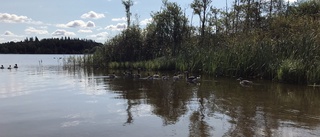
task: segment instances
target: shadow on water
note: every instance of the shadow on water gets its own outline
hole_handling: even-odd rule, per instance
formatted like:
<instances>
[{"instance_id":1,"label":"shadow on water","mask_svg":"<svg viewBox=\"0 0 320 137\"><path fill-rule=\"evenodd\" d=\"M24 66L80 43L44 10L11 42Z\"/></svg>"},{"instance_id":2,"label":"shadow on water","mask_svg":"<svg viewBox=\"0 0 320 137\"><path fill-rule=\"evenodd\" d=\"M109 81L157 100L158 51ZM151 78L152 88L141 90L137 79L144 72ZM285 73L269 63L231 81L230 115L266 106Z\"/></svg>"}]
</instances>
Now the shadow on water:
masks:
<instances>
[{"instance_id":1,"label":"shadow on water","mask_svg":"<svg viewBox=\"0 0 320 137\"><path fill-rule=\"evenodd\" d=\"M269 81L256 80L254 85L250 87L242 87L236 79L225 79L221 78L217 79L207 76L203 76L200 84L187 84L185 80L172 81L172 79L166 80L159 79L155 80L128 78L122 76L122 71L114 71L118 77L111 79L107 77L110 72L87 69L78 74L79 70L69 68L68 73L72 75L83 78L88 81L93 80L93 85L103 85L103 91L115 95L115 99L126 100L126 106L125 110L127 118L123 125L128 127L135 122L135 116L140 112L131 113L136 106L143 105L150 105L152 115L162 119L163 126L175 125L185 122L189 130L189 137L198 136L204 137L215 136L316 136L320 136L320 88L273 83ZM141 72L142 76L147 76L147 72ZM183 121L185 117L189 121Z\"/></svg>"}]
</instances>

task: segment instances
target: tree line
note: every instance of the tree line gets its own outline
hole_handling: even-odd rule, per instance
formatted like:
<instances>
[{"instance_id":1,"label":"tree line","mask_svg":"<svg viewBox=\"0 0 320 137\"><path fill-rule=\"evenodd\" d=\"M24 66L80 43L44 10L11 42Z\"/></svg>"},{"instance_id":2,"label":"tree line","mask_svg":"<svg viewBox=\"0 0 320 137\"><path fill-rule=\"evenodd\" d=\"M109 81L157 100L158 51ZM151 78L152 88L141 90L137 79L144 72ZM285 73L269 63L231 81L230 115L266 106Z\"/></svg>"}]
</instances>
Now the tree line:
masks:
<instances>
[{"instance_id":1,"label":"tree line","mask_svg":"<svg viewBox=\"0 0 320 137\"><path fill-rule=\"evenodd\" d=\"M150 13L153 21L144 28L140 27L138 22L138 14L135 21L131 22L130 18L131 14L130 9L132 0L123 0L123 3L127 17L127 28L113 38L109 40L92 55L86 59L86 64L89 65L108 67L115 62L126 64L124 65L114 65L118 67L143 67L153 69L186 70L193 71L201 70L202 72L212 74L219 76L237 76L269 79L292 83L320 83L320 37L320 12L320 2L317 0L310 0L303 2L290 3L289 1L281 0L233 0L233 5L227 5L222 9L215 8L211 0L193 0L189 8L193 9L193 15L191 21L186 15L183 9L176 3L163 0L163 5L159 11ZM194 22L199 22L199 25L194 25Z\"/></svg>"},{"instance_id":2,"label":"tree line","mask_svg":"<svg viewBox=\"0 0 320 137\"><path fill-rule=\"evenodd\" d=\"M17 42L9 42L0 44L0 54L74 54L93 53L96 48L103 45L100 43L95 42L92 40L83 39L66 37L56 38L52 38L42 39L40 40L36 37L29 37L31 38L27 38L23 41Z\"/></svg>"}]
</instances>

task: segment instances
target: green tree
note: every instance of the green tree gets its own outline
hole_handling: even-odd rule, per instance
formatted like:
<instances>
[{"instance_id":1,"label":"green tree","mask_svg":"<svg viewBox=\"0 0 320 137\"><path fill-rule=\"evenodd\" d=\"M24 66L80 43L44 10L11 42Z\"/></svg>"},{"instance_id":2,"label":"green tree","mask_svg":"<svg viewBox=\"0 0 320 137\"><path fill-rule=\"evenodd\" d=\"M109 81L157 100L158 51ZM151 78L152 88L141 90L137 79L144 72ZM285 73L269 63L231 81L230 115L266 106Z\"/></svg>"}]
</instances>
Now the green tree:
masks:
<instances>
[{"instance_id":1,"label":"green tree","mask_svg":"<svg viewBox=\"0 0 320 137\"><path fill-rule=\"evenodd\" d=\"M210 5L212 2L212 0L194 0L191 4L191 8L193 9L193 13L199 16L200 22L200 32L202 40L200 41L204 42L203 41L205 37L205 30L207 19L208 13L210 9ZM204 43L200 43L202 44Z\"/></svg>"},{"instance_id":2,"label":"green tree","mask_svg":"<svg viewBox=\"0 0 320 137\"><path fill-rule=\"evenodd\" d=\"M177 4L178 3L172 3L167 1L163 1L163 6L161 11L157 12L152 15L153 21L152 23L147 26L147 38L145 39L152 40L155 44L153 45L156 50L160 52L156 53L159 57L166 55L172 56L176 56L181 48L182 45L184 41L185 40L189 29L187 24L188 20L185 16L181 9Z\"/></svg>"},{"instance_id":3,"label":"green tree","mask_svg":"<svg viewBox=\"0 0 320 137\"><path fill-rule=\"evenodd\" d=\"M122 4L124 5L126 13L127 21L127 25L129 28L130 25L131 20L130 22L131 13L130 10L131 6L133 6L133 1L131 0L122 0Z\"/></svg>"}]
</instances>

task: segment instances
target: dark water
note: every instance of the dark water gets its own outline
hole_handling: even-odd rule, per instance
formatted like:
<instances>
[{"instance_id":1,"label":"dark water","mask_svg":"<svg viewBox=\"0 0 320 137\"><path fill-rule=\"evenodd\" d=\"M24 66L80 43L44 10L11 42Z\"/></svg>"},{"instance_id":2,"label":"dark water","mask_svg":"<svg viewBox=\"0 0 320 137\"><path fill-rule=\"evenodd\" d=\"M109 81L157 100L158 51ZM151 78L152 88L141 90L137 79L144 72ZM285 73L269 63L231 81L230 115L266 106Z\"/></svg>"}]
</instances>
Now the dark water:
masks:
<instances>
[{"instance_id":1,"label":"dark water","mask_svg":"<svg viewBox=\"0 0 320 137\"><path fill-rule=\"evenodd\" d=\"M250 87L242 87L235 78L226 79L203 76L200 84L187 84L185 80L175 81L171 80L149 80L120 77L113 79L107 78L108 71L96 71L77 68L63 68L63 60L68 55L0 55L0 64L5 66L18 64L19 68L10 70L6 69L0 70L0 137L113 137L205 137L233 136L240 137L261 136L292 137L306 136L315 137L320 136L320 87L312 87L280 84L259 80L254 80L254 85ZM123 71L115 71L118 76ZM141 73L146 76L147 71ZM169 72L171 77L173 72Z\"/></svg>"}]
</instances>

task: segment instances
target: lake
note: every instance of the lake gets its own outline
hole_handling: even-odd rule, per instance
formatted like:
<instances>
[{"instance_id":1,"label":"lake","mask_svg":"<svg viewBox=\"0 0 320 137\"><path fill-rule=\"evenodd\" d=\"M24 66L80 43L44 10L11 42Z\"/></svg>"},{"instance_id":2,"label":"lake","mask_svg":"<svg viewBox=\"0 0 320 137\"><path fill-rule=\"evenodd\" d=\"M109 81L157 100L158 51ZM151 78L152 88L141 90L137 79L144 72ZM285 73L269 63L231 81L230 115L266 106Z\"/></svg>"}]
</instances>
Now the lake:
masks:
<instances>
[{"instance_id":1,"label":"lake","mask_svg":"<svg viewBox=\"0 0 320 137\"><path fill-rule=\"evenodd\" d=\"M236 78L219 78L203 75L199 84L190 84L182 79L177 81L157 79L151 80L122 77L122 70L97 70L74 67L64 67L64 61L69 55L9 55L0 54L0 65L8 66L18 64L19 69L0 69L0 137L136 137L223 137L246 137L255 136L298 137L302 136L315 137L320 136L320 87L303 86L283 84L261 80L255 80L252 86L245 87L240 85ZM115 72L117 78L109 79L108 74ZM168 74L172 76L174 72L160 72L160 74ZM142 71L142 76L147 76L147 73L155 73Z\"/></svg>"}]
</instances>

